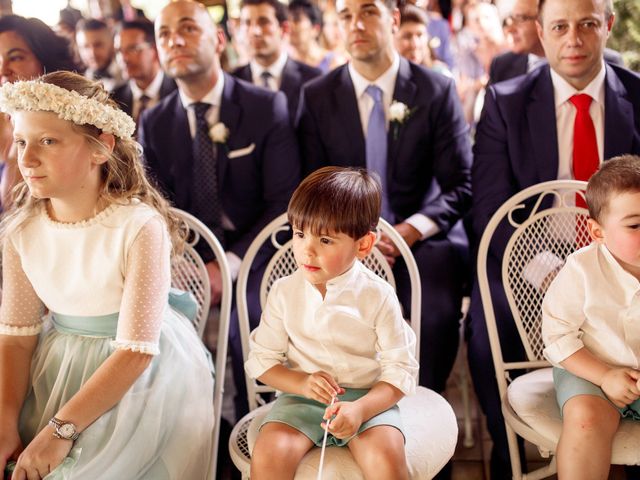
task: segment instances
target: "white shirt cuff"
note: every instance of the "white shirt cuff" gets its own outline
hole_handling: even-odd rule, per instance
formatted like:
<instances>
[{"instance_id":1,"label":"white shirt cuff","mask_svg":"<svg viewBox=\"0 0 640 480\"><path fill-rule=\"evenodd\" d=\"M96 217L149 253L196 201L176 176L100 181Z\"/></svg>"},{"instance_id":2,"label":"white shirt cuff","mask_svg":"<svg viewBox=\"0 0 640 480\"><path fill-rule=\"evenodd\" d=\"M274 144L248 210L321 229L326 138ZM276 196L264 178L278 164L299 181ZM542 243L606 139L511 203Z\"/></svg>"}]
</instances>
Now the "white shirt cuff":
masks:
<instances>
[{"instance_id":1,"label":"white shirt cuff","mask_svg":"<svg viewBox=\"0 0 640 480\"><path fill-rule=\"evenodd\" d=\"M438 225L425 215L418 213L416 213L407 218L405 221L419 232L421 236L420 240L424 240L440 232L440 229Z\"/></svg>"},{"instance_id":2,"label":"white shirt cuff","mask_svg":"<svg viewBox=\"0 0 640 480\"><path fill-rule=\"evenodd\" d=\"M225 252L230 272L232 281L236 280L239 272L242 260L234 253L230 251Z\"/></svg>"}]
</instances>

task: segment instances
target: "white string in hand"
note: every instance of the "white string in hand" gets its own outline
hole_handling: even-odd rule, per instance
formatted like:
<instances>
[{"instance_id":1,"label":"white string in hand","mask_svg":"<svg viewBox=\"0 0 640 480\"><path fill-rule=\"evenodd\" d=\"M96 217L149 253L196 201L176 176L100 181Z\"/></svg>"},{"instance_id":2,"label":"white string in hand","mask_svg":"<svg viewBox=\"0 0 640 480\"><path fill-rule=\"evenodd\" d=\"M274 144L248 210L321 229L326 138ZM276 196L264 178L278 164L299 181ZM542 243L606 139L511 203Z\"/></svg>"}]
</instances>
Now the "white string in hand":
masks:
<instances>
[{"instance_id":1,"label":"white string in hand","mask_svg":"<svg viewBox=\"0 0 640 480\"><path fill-rule=\"evenodd\" d=\"M324 459L325 454L328 431L330 424L331 420L329 417L326 421L325 429L323 439L321 450L321 454L318 472L317 480L322 480L322 476ZM332 406L335 402L337 397L333 395L331 402L329 406Z\"/></svg>"}]
</instances>

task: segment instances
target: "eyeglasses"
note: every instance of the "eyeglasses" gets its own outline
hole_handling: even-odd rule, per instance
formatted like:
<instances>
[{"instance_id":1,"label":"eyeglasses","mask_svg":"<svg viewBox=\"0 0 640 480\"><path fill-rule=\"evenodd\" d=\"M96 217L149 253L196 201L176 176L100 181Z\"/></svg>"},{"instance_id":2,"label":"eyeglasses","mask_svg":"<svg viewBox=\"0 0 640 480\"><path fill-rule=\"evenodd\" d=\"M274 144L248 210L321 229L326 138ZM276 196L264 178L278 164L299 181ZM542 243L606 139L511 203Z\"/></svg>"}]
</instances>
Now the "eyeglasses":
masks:
<instances>
[{"instance_id":1,"label":"eyeglasses","mask_svg":"<svg viewBox=\"0 0 640 480\"><path fill-rule=\"evenodd\" d=\"M136 55L140 53L151 45L147 42L137 44L131 45L124 48L115 49L116 54L125 55Z\"/></svg>"},{"instance_id":2,"label":"eyeglasses","mask_svg":"<svg viewBox=\"0 0 640 480\"><path fill-rule=\"evenodd\" d=\"M518 14L514 15L509 15L503 19L503 27L508 27L514 25L518 25L523 24L527 22L536 20L537 16L533 15Z\"/></svg>"}]
</instances>

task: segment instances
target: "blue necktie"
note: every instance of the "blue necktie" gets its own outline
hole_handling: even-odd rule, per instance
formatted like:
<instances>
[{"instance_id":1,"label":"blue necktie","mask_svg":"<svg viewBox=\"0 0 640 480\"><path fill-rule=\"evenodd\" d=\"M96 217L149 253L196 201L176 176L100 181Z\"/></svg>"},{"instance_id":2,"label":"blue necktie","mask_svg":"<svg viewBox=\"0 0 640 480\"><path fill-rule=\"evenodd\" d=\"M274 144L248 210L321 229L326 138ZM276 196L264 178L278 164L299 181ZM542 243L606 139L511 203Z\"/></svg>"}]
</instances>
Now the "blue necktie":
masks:
<instances>
[{"instance_id":1,"label":"blue necktie","mask_svg":"<svg viewBox=\"0 0 640 480\"><path fill-rule=\"evenodd\" d=\"M193 175L193 200L192 213L209 227L219 241L224 245L224 232L222 226L222 208L218 190L216 148L209 134L209 126L205 116L211 105L202 102L193 104L196 118L196 130L193 145L194 170Z\"/></svg>"},{"instance_id":2,"label":"blue necktie","mask_svg":"<svg viewBox=\"0 0 640 480\"><path fill-rule=\"evenodd\" d=\"M382 90L378 87L374 85L369 85L365 91L374 101L374 106L370 113L366 137L366 162L368 170L375 172L379 175L382 189L382 201L381 216L386 220L393 224L394 222L394 217L389 205L388 199L387 180L387 135L384 108L382 102Z\"/></svg>"}]
</instances>

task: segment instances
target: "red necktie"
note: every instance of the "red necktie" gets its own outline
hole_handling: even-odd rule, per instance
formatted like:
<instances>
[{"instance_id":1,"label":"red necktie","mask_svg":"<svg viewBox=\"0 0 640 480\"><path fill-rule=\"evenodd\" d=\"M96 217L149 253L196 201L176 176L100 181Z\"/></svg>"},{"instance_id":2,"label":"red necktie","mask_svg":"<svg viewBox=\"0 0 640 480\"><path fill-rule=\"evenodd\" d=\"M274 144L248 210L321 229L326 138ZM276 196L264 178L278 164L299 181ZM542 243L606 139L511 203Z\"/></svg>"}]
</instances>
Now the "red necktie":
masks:
<instances>
[{"instance_id":1,"label":"red necktie","mask_svg":"<svg viewBox=\"0 0 640 480\"><path fill-rule=\"evenodd\" d=\"M573 152L573 169L574 179L586 181L595 173L599 166L599 158L595 128L589 110L592 99L588 94L579 94L571 97L570 101L577 109L574 125ZM581 216L577 219L576 230L578 248L589 244L589 238L586 232L586 216ZM586 208L586 203L581 195L576 194L576 206Z\"/></svg>"}]
</instances>

